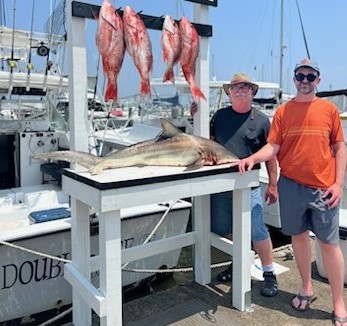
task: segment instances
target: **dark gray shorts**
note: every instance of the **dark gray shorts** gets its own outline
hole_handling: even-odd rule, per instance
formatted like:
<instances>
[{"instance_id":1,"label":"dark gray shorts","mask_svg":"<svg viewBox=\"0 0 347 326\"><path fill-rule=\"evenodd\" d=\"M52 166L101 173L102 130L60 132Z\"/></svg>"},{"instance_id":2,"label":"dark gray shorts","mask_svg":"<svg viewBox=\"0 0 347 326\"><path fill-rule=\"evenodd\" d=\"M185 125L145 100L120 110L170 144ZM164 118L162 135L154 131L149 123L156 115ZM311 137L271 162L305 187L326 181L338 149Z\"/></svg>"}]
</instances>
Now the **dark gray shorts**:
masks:
<instances>
[{"instance_id":1,"label":"dark gray shorts","mask_svg":"<svg viewBox=\"0 0 347 326\"><path fill-rule=\"evenodd\" d=\"M300 184L281 175L278 182L279 203L281 219L282 231L285 235L296 235L309 230L315 233L316 237L324 243L331 244L339 244L339 208L329 209L322 198L324 190L311 188Z\"/></svg>"}]
</instances>

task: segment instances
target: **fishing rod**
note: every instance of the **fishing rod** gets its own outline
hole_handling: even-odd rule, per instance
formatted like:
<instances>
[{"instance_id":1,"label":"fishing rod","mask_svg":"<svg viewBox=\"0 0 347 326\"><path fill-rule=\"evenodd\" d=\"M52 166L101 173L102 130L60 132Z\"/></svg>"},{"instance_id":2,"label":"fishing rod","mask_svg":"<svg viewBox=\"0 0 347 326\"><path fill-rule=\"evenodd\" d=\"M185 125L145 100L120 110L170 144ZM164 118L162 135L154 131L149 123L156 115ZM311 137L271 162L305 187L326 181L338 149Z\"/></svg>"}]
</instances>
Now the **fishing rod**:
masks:
<instances>
[{"instance_id":1,"label":"fishing rod","mask_svg":"<svg viewBox=\"0 0 347 326\"><path fill-rule=\"evenodd\" d=\"M95 102L97 89L98 79L99 72L100 62L100 56L99 54L98 59L96 73L96 79L93 92L93 99Z\"/></svg>"},{"instance_id":2,"label":"fishing rod","mask_svg":"<svg viewBox=\"0 0 347 326\"><path fill-rule=\"evenodd\" d=\"M13 68L17 67L16 66L16 62L14 60L14 42L15 26L16 8L16 0L14 0L13 15L13 25L12 36L11 53L11 60L9 61L11 76L13 72Z\"/></svg>"},{"instance_id":3,"label":"fishing rod","mask_svg":"<svg viewBox=\"0 0 347 326\"><path fill-rule=\"evenodd\" d=\"M9 61L8 59L8 63L10 68L9 90L9 96L11 95L13 88L12 82L13 80L13 69L17 67L17 64L15 60L14 59L14 42L15 26L16 8L16 0L14 0L13 15L13 25L12 36L11 53L11 57Z\"/></svg>"},{"instance_id":4,"label":"fishing rod","mask_svg":"<svg viewBox=\"0 0 347 326\"><path fill-rule=\"evenodd\" d=\"M6 20L5 11L4 6L5 8L4 0L1 0L0 3L0 23L2 26L6 26ZM1 70L4 71L4 63L5 59L4 61L4 56L2 56L1 61Z\"/></svg>"},{"instance_id":5,"label":"fishing rod","mask_svg":"<svg viewBox=\"0 0 347 326\"><path fill-rule=\"evenodd\" d=\"M34 16L35 0L33 0L32 5L32 9L31 26L30 34L29 51L29 58L27 67L28 69L28 74L30 74L30 70L34 67L33 66L31 62L32 55L31 50L32 46L33 32L33 24Z\"/></svg>"},{"instance_id":6,"label":"fishing rod","mask_svg":"<svg viewBox=\"0 0 347 326\"><path fill-rule=\"evenodd\" d=\"M31 27L30 33L29 50L29 55L27 67L28 71L27 72L27 90L28 92L30 88L29 85L29 81L31 70L33 69L33 65L31 61L32 59L32 48L33 30L34 11L35 5L35 0L33 0L32 3L32 8Z\"/></svg>"}]
</instances>

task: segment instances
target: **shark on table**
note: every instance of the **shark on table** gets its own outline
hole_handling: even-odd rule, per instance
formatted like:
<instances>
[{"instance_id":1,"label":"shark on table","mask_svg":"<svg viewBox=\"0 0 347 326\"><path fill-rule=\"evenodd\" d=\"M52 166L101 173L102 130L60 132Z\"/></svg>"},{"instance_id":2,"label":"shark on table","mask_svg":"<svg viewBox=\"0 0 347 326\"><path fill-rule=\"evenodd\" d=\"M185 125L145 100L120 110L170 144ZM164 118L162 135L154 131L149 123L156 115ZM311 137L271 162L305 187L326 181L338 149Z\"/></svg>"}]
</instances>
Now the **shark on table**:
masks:
<instances>
[{"instance_id":1,"label":"shark on table","mask_svg":"<svg viewBox=\"0 0 347 326\"><path fill-rule=\"evenodd\" d=\"M239 158L219 143L203 137L187 134L176 127L166 119L161 118L162 132L157 138L139 143L111 153L104 157L97 156L84 152L67 150L42 153L38 153L33 156L34 158L46 161L55 160L76 163L87 168L92 175L96 175L101 173L106 169L111 169L135 166L172 166L181 167L185 166L187 170L199 169L203 166L208 166L225 164L230 163L232 167L238 164Z\"/></svg>"}]
</instances>

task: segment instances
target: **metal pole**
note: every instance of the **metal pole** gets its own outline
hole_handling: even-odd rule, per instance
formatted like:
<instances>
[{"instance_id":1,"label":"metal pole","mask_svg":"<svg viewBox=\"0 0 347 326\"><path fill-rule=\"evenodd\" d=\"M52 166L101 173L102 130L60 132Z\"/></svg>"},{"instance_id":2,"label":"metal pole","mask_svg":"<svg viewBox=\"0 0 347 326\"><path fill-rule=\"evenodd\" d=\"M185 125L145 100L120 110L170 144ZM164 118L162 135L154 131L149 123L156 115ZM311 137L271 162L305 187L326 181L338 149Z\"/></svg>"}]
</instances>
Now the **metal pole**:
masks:
<instances>
[{"instance_id":1,"label":"metal pole","mask_svg":"<svg viewBox=\"0 0 347 326\"><path fill-rule=\"evenodd\" d=\"M281 92L283 87L282 82L283 76L282 78L283 70L283 0L281 0L281 6L280 25L280 63L279 82L279 86Z\"/></svg>"}]
</instances>

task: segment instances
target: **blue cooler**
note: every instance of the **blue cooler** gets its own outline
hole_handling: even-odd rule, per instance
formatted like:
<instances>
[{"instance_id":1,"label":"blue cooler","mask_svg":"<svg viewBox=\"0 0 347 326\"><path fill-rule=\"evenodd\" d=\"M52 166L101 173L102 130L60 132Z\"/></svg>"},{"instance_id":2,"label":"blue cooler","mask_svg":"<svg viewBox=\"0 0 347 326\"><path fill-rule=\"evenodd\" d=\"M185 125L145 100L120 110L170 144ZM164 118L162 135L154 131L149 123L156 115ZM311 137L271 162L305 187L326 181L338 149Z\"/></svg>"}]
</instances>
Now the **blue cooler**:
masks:
<instances>
[{"instance_id":1,"label":"blue cooler","mask_svg":"<svg viewBox=\"0 0 347 326\"><path fill-rule=\"evenodd\" d=\"M344 283L347 284L347 209L340 209L339 214L339 226L340 242L340 246L344 257L345 263L345 268ZM321 277L326 278L327 278L323 263L323 262L320 249L318 245L318 243L315 239L315 243L316 263L318 272Z\"/></svg>"},{"instance_id":2,"label":"blue cooler","mask_svg":"<svg viewBox=\"0 0 347 326\"><path fill-rule=\"evenodd\" d=\"M32 212L29 215L30 223L32 224L36 223L40 223L59 219L71 217L71 211L67 208L63 207L59 207L59 208L50 209Z\"/></svg>"}]
</instances>

